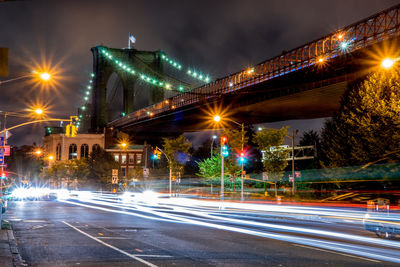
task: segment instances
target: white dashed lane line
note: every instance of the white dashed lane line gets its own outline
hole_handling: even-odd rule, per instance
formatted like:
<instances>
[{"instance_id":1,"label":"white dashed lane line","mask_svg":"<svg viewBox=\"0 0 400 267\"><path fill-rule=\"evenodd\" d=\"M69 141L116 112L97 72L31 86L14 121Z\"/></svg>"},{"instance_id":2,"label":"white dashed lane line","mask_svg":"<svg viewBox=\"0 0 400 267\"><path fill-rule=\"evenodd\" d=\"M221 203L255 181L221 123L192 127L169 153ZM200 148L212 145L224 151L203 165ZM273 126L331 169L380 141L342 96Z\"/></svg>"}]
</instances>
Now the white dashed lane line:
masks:
<instances>
[{"instance_id":1,"label":"white dashed lane line","mask_svg":"<svg viewBox=\"0 0 400 267\"><path fill-rule=\"evenodd\" d=\"M121 253L144 264L148 266L155 267L157 267L157 265L151 263L138 257L138 256L143 257L146 255L135 255L127 252L109 244L103 241L96 237L94 237L87 233L68 223L64 221L62 221L63 223L72 228L78 232L94 240L103 245ZM158 255L148 255L154 257Z\"/></svg>"}]
</instances>

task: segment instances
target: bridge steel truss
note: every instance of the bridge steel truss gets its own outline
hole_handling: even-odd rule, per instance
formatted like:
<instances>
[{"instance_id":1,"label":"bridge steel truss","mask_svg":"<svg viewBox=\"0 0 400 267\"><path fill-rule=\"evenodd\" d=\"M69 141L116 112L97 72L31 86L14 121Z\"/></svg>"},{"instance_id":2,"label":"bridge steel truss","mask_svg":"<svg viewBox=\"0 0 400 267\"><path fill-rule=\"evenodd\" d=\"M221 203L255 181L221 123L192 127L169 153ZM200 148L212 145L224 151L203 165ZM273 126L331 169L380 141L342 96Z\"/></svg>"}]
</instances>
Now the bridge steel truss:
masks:
<instances>
[{"instance_id":1,"label":"bridge steel truss","mask_svg":"<svg viewBox=\"0 0 400 267\"><path fill-rule=\"evenodd\" d=\"M325 36L260 63L251 68L225 77L195 89L190 92L183 93L160 102L143 109L138 110L123 118L113 121L108 124L116 127L125 125L154 117L163 113L173 112L174 110L215 98L225 94L229 94L237 92L244 88L299 70L310 67L322 61L327 60L365 48L400 35L400 4L348 26L329 34ZM342 43L346 41L346 49L343 49Z\"/></svg>"}]
</instances>

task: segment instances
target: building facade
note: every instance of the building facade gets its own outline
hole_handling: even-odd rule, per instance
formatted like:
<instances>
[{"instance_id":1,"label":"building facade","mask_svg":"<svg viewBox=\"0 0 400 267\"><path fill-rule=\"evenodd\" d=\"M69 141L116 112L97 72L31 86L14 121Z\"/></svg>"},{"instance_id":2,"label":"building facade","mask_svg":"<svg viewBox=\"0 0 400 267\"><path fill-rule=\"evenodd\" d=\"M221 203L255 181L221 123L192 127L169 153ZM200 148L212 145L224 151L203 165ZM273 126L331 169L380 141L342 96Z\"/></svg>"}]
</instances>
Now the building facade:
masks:
<instances>
[{"instance_id":1,"label":"building facade","mask_svg":"<svg viewBox=\"0 0 400 267\"><path fill-rule=\"evenodd\" d=\"M68 137L63 133L51 133L55 132L53 128L52 132L47 132L43 140L44 140L44 150L47 156L52 156L52 160L48 162L50 166L54 162L69 160L88 158L91 152L99 148L104 149L113 156L116 162L120 163L120 170L119 177L124 178L132 177L134 169L141 168L141 169L145 167L147 162L146 158L147 156L145 152L146 145L130 145L126 148L122 149L120 146L116 145L105 148L105 141L104 134L79 134L75 137Z\"/></svg>"},{"instance_id":2,"label":"building facade","mask_svg":"<svg viewBox=\"0 0 400 267\"><path fill-rule=\"evenodd\" d=\"M134 168L144 168L146 164L146 156L144 152L145 150L145 145L129 145L126 149L122 149L118 146L110 147L105 150L110 153L114 157L115 161L119 163L121 167L121 172L119 176L124 178L131 177L134 172Z\"/></svg>"},{"instance_id":3,"label":"building facade","mask_svg":"<svg viewBox=\"0 0 400 267\"><path fill-rule=\"evenodd\" d=\"M68 137L62 133L60 134L49 134L44 137L44 149L46 154L53 157L54 161L61 161L75 159L88 158L91 152L99 148L104 149L104 134L79 134L75 137Z\"/></svg>"}]
</instances>

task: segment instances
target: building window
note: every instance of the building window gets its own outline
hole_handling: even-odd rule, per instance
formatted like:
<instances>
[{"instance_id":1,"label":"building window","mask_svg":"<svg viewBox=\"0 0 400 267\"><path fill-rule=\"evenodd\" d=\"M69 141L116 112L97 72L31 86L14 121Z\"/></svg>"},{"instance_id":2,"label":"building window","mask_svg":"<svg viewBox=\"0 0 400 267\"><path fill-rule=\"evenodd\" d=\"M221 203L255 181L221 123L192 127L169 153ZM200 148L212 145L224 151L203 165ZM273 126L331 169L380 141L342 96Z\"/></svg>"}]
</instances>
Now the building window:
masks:
<instances>
[{"instance_id":1,"label":"building window","mask_svg":"<svg viewBox=\"0 0 400 267\"><path fill-rule=\"evenodd\" d=\"M142 154L136 154L136 164L139 165L141 164L142 156Z\"/></svg>"},{"instance_id":2,"label":"building window","mask_svg":"<svg viewBox=\"0 0 400 267\"><path fill-rule=\"evenodd\" d=\"M126 168L124 167L121 168L122 176L122 177L126 177Z\"/></svg>"},{"instance_id":3,"label":"building window","mask_svg":"<svg viewBox=\"0 0 400 267\"><path fill-rule=\"evenodd\" d=\"M69 147L69 154L68 159L70 160L72 159L76 159L77 157L77 145L75 144L71 144Z\"/></svg>"},{"instance_id":4,"label":"building window","mask_svg":"<svg viewBox=\"0 0 400 267\"><path fill-rule=\"evenodd\" d=\"M57 144L56 149L56 160L59 161L61 160L61 144Z\"/></svg>"},{"instance_id":5,"label":"building window","mask_svg":"<svg viewBox=\"0 0 400 267\"><path fill-rule=\"evenodd\" d=\"M94 152L99 151L101 147L100 146L99 144L94 144L92 147L92 152Z\"/></svg>"},{"instance_id":6,"label":"building window","mask_svg":"<svg viewBox=\"0 0 400 267\"><path fill-rule=\"evenodd\" d=\"M129 168L128 166L128 176L132 178L134 174L134 167L130 166Z\"/></svg>"},{"instance_id":7,"label":"building window","mask_svg":"<svg viewBox=\"0 0 400 267\"><path fill-rule=\"evenodd\" d=\"M86 144L82 144L81 147L81 153L80 157L83 158L88 158L89 150L89 146Z\"/></svg>"},{"instance_id":8,"label":"building window","mask_svg":"<svg viewBox=\"0 0 400 267\"><path fill-rule=\"evenodd\" d=\"M121 157L121 164L126 164L126 156L127 158L126 154L122 154Z\"/></svg>"},{"instance_id":9,"label":"building window","mask_svg":"<svg viewBox=\"0 0 400 267\"><path fill-rule=\"evenodd\" d=\"M134 158L134 154L129 154L129 164L134 164L135 162Z\"/></svg>"},{"instance_id":10,"label":"building window","mask_svg":"<svg viewBox=\"0 0 400 267\"><path fill-rule=\"evenodd\" d=\"M119 162L119 155L118 154L114 154L114 158L116 162Z\"/></svg>"}]
</instances>

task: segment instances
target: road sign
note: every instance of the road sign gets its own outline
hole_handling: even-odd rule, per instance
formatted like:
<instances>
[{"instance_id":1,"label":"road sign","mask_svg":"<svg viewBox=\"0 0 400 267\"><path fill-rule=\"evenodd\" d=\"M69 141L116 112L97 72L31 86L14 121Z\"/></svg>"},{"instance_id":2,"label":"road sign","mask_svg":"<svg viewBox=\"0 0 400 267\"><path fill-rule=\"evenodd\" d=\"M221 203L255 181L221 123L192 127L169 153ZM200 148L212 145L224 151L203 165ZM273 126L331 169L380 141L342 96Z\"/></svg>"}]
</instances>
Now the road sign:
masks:
<instances>
[{"instance_id":1,"label":"road sign","mask_svg":"<svg viewBox=\"0 0 400 267\"><path fill-rule=\"evenodd\" d=\"M3 157L0 153L0 164L3 164Z\"/></svg>"},{"instance_id":2,"label":"road sign","mask_svg":"<svg viewBox=\"0 0 400 267\"><path fill-rule=\"evenodd\" d=\"M4 136L0 136L0 146L4 146Z\"/></svg>"},{"instance_id":3,"label":"road sign","mask_svg":"<svg viewBox=\"0 0 400 267\"><path fill-rule=\"evenodd\" d=\"M113 174L112 179L112 184L118 184L118 176L114 176Z\"/></svg>"},{"instance_id":4,"label":"road sign","mask_svg":"<svg viewBox=\"0 0 400 267\"><path fill-rule=\"evenodd\" d=\"M5 155L3 156L10 156L10 146L8 145L6 145L0 148L0 153L3 154Z\"/></svg>"},{"instance_id":5,"label":"road sign","mask_svg":"<svg viewBox=\"0 0 400 267\"><path fill-rule=\"evenodd\" d=\"M301 176L301 172L300 171L296 171L295 173L295 177L298 178L302 177Z\"/></svg>"},{"instance_id":6,"label":"road sign","mask_svg":"<svg viewBox=\"0 0 400 267\"><path fill-rule=\"evenodd\" d=\"M118 176L118 169L112 169L112 175L114 176Z\"/></svg>"},{"instance_id":7,"label":"road sign","mask_svg":"<svg viewBox=\"0 0 400 267\"><path fill-rule=\"evenodd\" d=\"M0 164L0 167L7 168L7 164Z\"/></svg>"},{"instance_id":8,"label":"road sign","mask_svg":"<svg viewBox=\"0 0 400 267\"><path fill-rule=\"evenodd\" d=\"M294 180L292 175L289 175L289 181L292 182L294 181L292 180Z\"/></svg>"},{"instance_id":9,"label":"road sign","mask_svg":"<svg viewBox=\"0 0 400 267\"><path fill-rule=\"evenodd\" d=\"M267 172L263 172L262 175L262 179L264 180L268 180L268 173Z\"/></svg>"}]
</instances>

